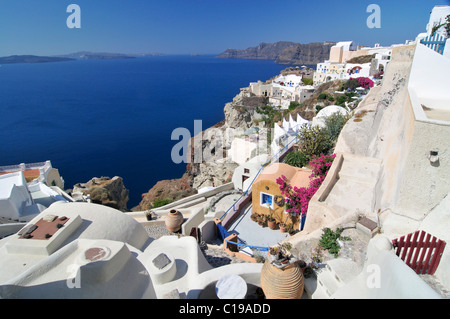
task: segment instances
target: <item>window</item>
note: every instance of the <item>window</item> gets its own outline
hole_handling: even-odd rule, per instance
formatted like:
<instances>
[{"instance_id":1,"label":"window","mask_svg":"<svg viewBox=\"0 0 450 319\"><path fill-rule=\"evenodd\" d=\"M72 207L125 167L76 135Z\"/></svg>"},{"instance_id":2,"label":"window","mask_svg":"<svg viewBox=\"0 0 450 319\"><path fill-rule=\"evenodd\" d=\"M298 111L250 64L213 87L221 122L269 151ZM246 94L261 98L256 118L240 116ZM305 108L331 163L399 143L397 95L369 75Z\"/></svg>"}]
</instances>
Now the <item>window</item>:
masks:
<instances>
[{"instance_id":1,"label":"window","mask_svg":"<svg viewBox=\"0 0 450 319\"><path fill-rule=\"evenodd\" d=\"M273 206L274 196L269 194L263 193L261 191L261 206L268 206L272 208L273 208Z\"/></svg>"},{"instance_id":2,"label":"window","mask_svg":"<svg viewBox=\"0 0 450 319\"><path fill-rule=\"evenodd\" d=\"M247 168L244 168L244 174L249 174L250 172L251 171Z\"/></svg>"}]
</instances>

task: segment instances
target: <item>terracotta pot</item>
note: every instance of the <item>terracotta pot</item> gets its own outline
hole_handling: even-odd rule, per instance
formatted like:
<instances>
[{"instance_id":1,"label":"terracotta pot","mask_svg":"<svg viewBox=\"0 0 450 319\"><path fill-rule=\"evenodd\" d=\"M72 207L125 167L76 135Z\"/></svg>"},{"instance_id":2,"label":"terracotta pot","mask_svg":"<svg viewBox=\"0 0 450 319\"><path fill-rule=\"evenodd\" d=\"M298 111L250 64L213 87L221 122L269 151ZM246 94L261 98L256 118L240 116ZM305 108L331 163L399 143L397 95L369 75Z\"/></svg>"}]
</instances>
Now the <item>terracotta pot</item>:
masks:
<instances>
[{"instance_id":1,"label":"terracotta pot","mask_svg":"<svg viewBox=\"0 0 450 319\"><path fill-rule=\"evenodd\" d=\"M165 221L165 225L168 230L172 232L176 232L179 231L184 220L184 218L182 214L177 210L174 209L169 212Z\"/></svg>"},{"instance_id":2,"label":"terracotta pot","mask_svg":"<svg viewBox=\"0 0 450 319\"><path fill-rule=\"evenodd\" d=\"M284 226L280 224L279 227L281 232L284 232L282 233L286 232L286 228L285 224Z\"/></svg>"},{"instance_id":3,"label":"terracotta pot","mask_svg":"<svg viewBox=\"0 0 450 319\"><path fill-rule=\"evenodd\" d=\"M276 221L268 221L268 227L273 230L276 229L277 224Z\"/></svg>"},{"instance_id":4,"label":"terracotta pot","mask_svg":"<svg viewBox=\"0 0 450 319\"><path fill-rule=\"evenodd\" d=\"M303 273L298 264L299 263L293 263L288 265L283 268L279 268L273 265L266 259L261 272L261 286L267 299L299 299L302 297L304 289L304 278Z\"/></svg>"}]
</instances>

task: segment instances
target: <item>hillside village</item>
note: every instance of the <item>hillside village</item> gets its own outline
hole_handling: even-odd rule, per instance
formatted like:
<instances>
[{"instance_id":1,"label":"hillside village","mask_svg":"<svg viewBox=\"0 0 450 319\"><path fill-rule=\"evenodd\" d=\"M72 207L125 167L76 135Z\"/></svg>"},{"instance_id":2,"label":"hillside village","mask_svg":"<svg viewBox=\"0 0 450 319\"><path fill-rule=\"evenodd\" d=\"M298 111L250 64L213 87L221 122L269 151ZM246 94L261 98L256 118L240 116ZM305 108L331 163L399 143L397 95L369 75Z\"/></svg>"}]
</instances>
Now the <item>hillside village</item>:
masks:
<instances>
[{"instance_id":1,"label":"hillside village","mask_svg":"<svg viewBox=\"0 0 450 319\"><path fill-rule=\"evenodd\" d=\"M208 150L220 159L190 164L189 186L196 191L181 198L160 198L160 202L149 200L131 212L126 210L127 192L120 177L96 179L68 190L60 173L50 162L22 164L0 168L0 298L110 298L193 299L364 299L408 298L439 299L450 297L450 254L448 244L450 237L450 141L450 108L449 79L445 70L450 70L450 42L444 21L450 14L450 6L437 6L432 9L429 23L415 39L389 46L357 47L353 41L337 42L330 50L329 59L318 64L315 71L305 66L291 67L269 80L252 82L225 106L224 122L202 132L201 151Z\"/></svg>"}]
</instances>

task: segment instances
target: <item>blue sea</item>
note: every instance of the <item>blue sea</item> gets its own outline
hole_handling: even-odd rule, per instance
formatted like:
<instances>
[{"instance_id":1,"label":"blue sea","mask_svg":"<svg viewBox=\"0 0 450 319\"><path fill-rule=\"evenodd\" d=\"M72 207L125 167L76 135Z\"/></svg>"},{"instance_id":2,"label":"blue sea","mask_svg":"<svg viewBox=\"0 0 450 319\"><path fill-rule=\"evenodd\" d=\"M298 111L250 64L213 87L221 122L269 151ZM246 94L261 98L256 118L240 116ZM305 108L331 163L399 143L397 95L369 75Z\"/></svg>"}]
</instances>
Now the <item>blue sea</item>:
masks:
<instances>
[{"instance_id":1,"label":"blue sea","mask_svg":"<svg viewBox=\"0 0 450 319\"><path fill-rule=\"evenodd\" d=\"M287 66L279 65L271 61L230 59L219 59L212 56L153 56L130 59L102 60L79 60L67 62L32 64L9 64L0 66L0 166L51 160L53 167L57 168L65 181L65 188L70 189L77 183L84 183L94 177L109 176L121 176L130 192L129 208L139 205L141 194L147 192L158 180L178 178L185 172L186 164L174 164L171 160L171 149L178 141L171 141L171 132L180 126L194 131L194 119L202 120L203 130L224 119L223 107L244 87L257 80L264 81L276 75Z\"/></svg>"}]
</instances>

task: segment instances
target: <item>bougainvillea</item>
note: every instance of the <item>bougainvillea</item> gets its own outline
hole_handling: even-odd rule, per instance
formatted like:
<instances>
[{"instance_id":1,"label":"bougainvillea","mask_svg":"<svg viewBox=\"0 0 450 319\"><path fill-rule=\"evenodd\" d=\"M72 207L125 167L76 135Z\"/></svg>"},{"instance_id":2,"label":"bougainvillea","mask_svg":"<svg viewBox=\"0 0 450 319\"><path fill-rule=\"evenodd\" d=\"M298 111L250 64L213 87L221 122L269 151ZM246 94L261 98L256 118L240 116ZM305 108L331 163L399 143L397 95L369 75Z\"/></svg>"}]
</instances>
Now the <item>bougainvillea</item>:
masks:
<instances>
[{"instance_id":1,"label":"bougainvillea","mask_svg":"<svg viewBox=\"0 0 450 319\"><path fill-rule=\"evenodd\" d=\"M374 86L374 82L370 79L365 77L359 77L358 80L360 86L366 89L368 89Z\"/></svg>"},{"instance_id":2,"label":"bougainvillea","mask_svg":"<svg viewBox=\"0 0 450 319\"><path fill-rule=\"evenodd\" d=\"M288 184L286 176L282 175L276 181L279 186L281 193L285 198L286 212L295 216L306 216L308 205L310 200L322 184L333 161L336 156L335 154L329 155L320 154L320 157L313 155L313 159L308 163L312 170L312 174L309 176L310 182L308 187L300 187L292 186Z\"/></svg>"}]
</instances>

